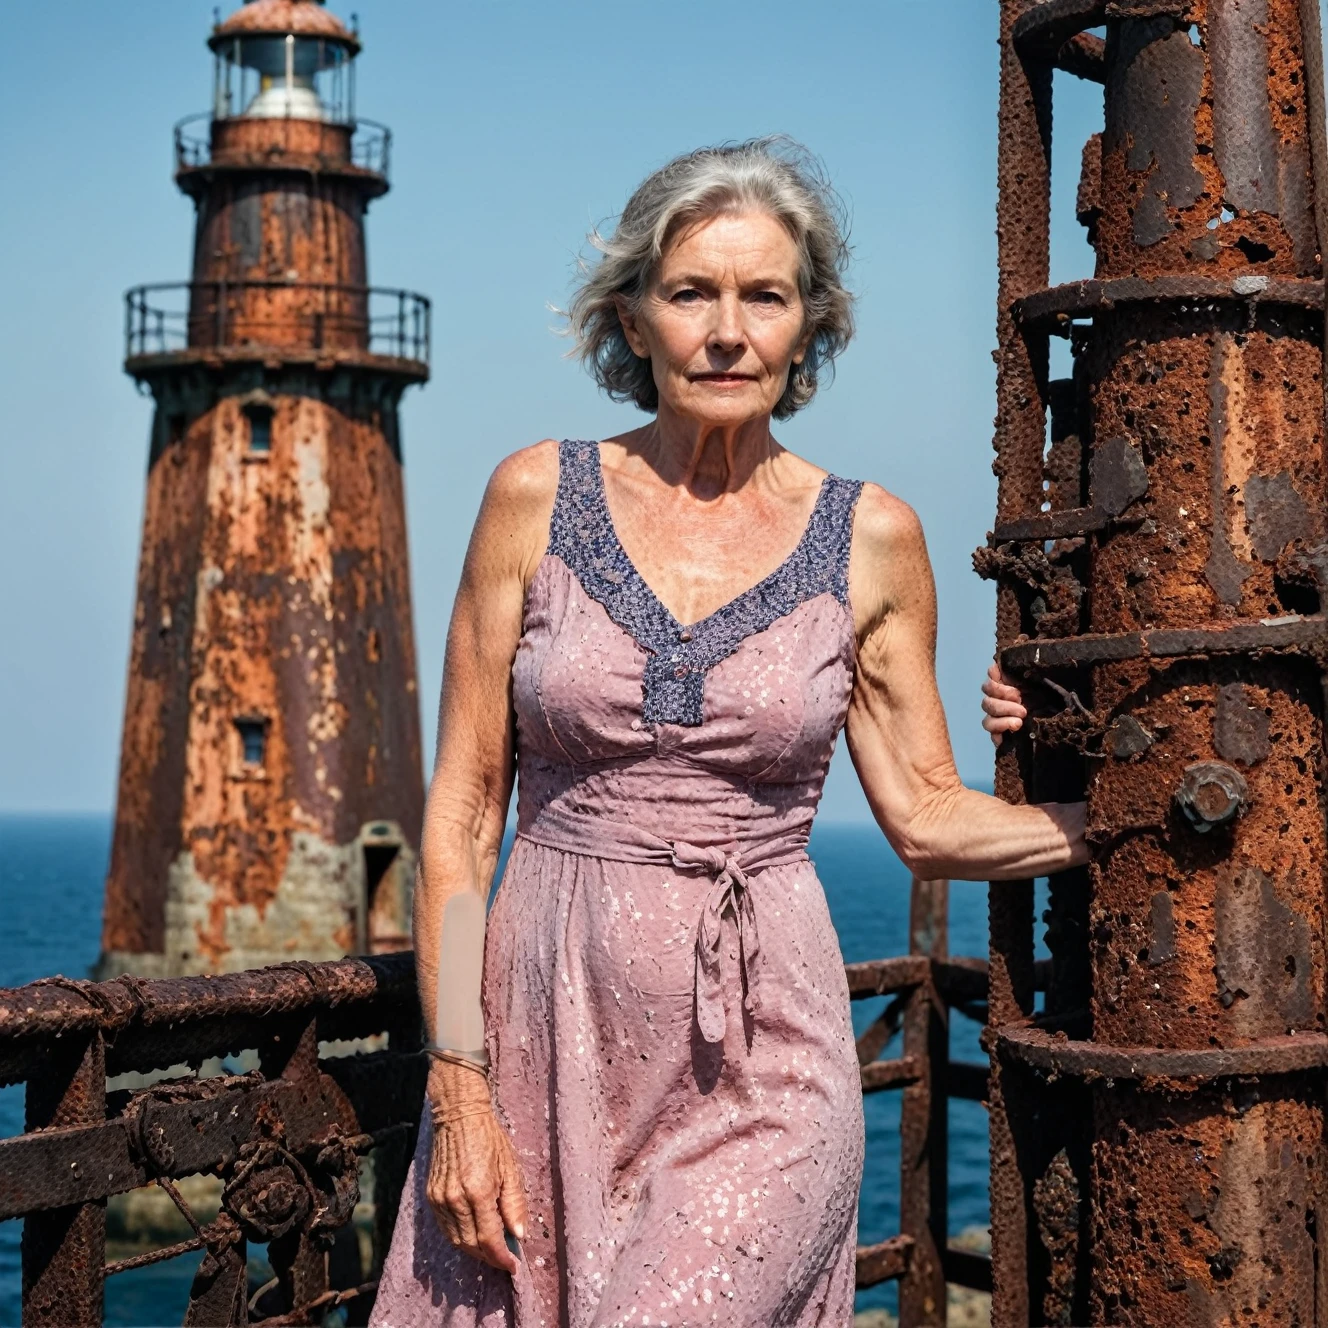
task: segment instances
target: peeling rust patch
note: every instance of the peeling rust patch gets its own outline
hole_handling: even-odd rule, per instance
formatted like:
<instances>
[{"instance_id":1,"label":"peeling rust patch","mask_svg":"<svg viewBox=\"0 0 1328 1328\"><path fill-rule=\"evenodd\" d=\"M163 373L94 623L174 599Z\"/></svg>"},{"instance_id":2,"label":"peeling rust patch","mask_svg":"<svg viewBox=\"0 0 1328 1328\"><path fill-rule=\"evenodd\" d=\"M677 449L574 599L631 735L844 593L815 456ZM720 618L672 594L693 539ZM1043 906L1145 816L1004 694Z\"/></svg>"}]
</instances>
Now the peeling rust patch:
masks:
<instances>
[{"instance_id":1,"label":"peeling rust patch","mask_svg":"<svg viewBox=\"0 0 1328 1328\"><path fill-rule=\"evenodd\" d=\"M1092 493L1094 503L1111 516L1118 516L1148 492L1148 472L1139 451L1123 438L1110 438L1094 451L1092 463Z\"/></svg>"},{"instance_id":2,"label":"peeling rust patch","mask_svg":"<svg viewBox=\"0 0 1328 1328\"><path fill-rule=\"evenodd\" d=\"M1257 557L1266 562L1275 561L1289 543L1311 534L1312 524L1305 502L1296 490L1289 472L1284 470L1272 477L1252 475L1244 485L1245 516L1252 548Z\"/></svg>"},{"instance_id":3,"label":"peeling rust patch","mask_svg":"<svg viewBox=\"0 0 1328 1328\"><path fill-rule=\"evenodd\" d=\"M1308 922L1282 903L1269 875L1250 866L1220 880L1215 903L1215 961L1216 993L1223 1006L1232 1010L1233 1027L1249 1038L1309 1026L1315 1011L1309 983L1312 969Z\"/></svg>"},{"instance_id":4,"label":"peeling rust patch","mask_svg":"<svg viewBox=\"0 0 1328 1328\"><path fill-rule=\"evenodd\" d=\"M1126 715L1116 719L1107 731L1105 738L1106 749L1110 755L1119 760L1129 760L1143 755L1153 744L1154 739L1133 716Z\"/></svg>"},{"instance_id":5,"label":"peeling rust patch","mask_svg":"<svg viewBox=\"0 0 1328 1328\"><path fill-rule=\"evenodd\" d=\"M1195 120L1205 75L1205 58L1169 16L1122 20L1109 39L1117 48L1108 54L1107 115L1102 148L1104 154L1124 149L1128 171L1147 175L1133 207L1133 234L1136 245L1147 246L1157 243L1175 229L1168 210L1189 207L1203 190L1203 177L1195 167L1196 135Z\"/></svg>"},{"instance_id":6,"label":"peeling rust patch","mask_svg":"<svg viewBox=\"0 0 1328 1328\"><path fill-rule=\"evenodd\" d=\"M1223 759L1250 766L1266 759L1272 748L1269 740L1270 720L1264 712L1248 704L1244 687L1238 683L1230 683L1219 689L1214 721L1214 747Z\"/></svg>"},{"instance_id":7,"label":"peeling rust patch","mask_svg":"<svg viewBox=\"0 0 1328 1328\"><path fill-rule=\"evenodd\" d=\"M1225 445L1229 388L1223 376L1227 363L1228 341L1220 337L1215 343L1212 359L1212 374L1209 386L1210 404L1209 424L1212 453L1211 459L1213 516L1211 526L1209 557L1204 569L1206 578L1221 603L1235 606L1241 602L1243 582L1250 576L1250 570L1235 554L1228 529L1227 510Z\"/></svg>"},{"instance_id":8,"label":"peeling rust patch","mask_svg":"<svg viewBox=\"0 0 1328 1328\"><path fill-rule=\"evenodd\" d=\"M1081 1195L1077 1179L1064 1148L1057 1152L1044 1172L1033 1184L1033 1206L1037 1217L1039 1238L1052 1263L1048 1289L1044 1297L1042 1322L1051 1325L1068 1325L1073 1323L1075 1268L1081 1221Z\"/></svg>"},{"instance_id":9,"label":"peeling rust patch","mask_svg":"<svg viewBox=\"0 0 1328 1328\"><path fill-rule=\"evenodd\" d=\"M1176 958L1176 926L1171 891L1162 890L1154 893L1150 901L1151 936L1148 957L1148 964L1154 967Z\"/></svg>"},{"instance_id":10,"label":"peeling rust patch","mask_svg":"<svg viewBox=\"0 0 1328 1328\"><path fill-rule=\"evenodd\" d=\"M1272 123L1266 79L1268 52L1265 34L1268 20L1268 0L1209 0L1208 35L1212 57L1214 154L1224 180L1224 201L1233 208L1277 215L1280 210L1278 172L1278 142Z\"/></svg>"}]
</instances>

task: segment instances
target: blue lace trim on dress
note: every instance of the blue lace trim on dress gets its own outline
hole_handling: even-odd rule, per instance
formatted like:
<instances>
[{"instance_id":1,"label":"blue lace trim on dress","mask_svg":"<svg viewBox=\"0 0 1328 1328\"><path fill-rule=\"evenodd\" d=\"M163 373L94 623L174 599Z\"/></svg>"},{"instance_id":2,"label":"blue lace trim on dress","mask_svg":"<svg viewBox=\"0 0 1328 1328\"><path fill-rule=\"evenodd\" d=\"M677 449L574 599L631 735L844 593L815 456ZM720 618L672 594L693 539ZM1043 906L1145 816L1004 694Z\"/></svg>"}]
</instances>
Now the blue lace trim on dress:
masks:
<instances>
[{"instance_id":1,"label":"blue lace trim on dress","mask_svg":"<svg viewBox=\"0 0 1328 1328\"><path fill-rule=\"evenodd\" d=\"M704 680L709 670L733 653L745 639L763 630L807 601L827 592L848 606L848 566L853 514L862 483L827 475L799 544L777 569L754 586L694 625L679 624L643 579L621 545L608 508L596 442L567 439L561 443L559 483L551 524L548 553L559 557L575 575L587 594L601 604L610 618L648 652L643 681L643 718L646 722L694 727L703 722Z\"/></svg>"}]
</instances>

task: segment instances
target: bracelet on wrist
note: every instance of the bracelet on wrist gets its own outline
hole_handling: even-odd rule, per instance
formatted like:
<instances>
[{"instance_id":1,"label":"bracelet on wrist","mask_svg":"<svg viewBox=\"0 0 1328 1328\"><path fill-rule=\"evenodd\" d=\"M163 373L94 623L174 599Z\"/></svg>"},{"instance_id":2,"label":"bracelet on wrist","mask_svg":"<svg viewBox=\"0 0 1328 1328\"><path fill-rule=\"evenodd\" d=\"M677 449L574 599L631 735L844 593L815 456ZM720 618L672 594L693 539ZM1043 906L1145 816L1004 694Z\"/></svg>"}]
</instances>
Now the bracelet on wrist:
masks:
<instances>
[{"instance_id":1,"label":"bracelet on wrist","mask_svg":"<svg viewBox=\"0 0 1328 1328\"><path fill-rule=\"evenodd\" d=\"M445 1063L454 1064L477 1071L487 1078L489 1071L489 1060L486 1050L472 1051L460 1051L455 1049L439 1047L433 1044L426 1044L424 1050L431 1058Z\"/></svg>"}]
</instances>

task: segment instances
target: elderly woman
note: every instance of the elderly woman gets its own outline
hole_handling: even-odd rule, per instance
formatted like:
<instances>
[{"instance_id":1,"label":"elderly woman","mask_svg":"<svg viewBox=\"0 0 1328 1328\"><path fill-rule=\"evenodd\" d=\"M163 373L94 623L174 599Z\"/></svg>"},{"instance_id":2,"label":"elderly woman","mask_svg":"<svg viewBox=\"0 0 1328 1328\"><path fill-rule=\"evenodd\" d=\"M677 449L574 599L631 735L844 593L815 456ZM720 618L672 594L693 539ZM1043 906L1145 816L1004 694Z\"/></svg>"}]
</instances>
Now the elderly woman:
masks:
<instances>
[{"instance_id":1,"label":"elderly woman","mask_svg":"<svg viewBox=\"0 0 1328 1328\"><path fill-rule=\"evenodd\" d=\"M1029 878L1084 861L1082 806L1008 806L959 782L934 678L935 599L923 535L912 509L882 488L833 476L778 444L770 425L807 405L853 328L843 277L847 251L832 195L804 154L779 139L691 152L651 175L633 195L569 309L581 355L605 391L654 415L649 424L603 441L544 441L501 462L483 498L454 607L443 684L438 755L426 812L415 917L420 983L435 1040L426 1114L372 1321L385 1326L845 1325L852 1319L857 1201L864 1147L860 1084L842 958L806 843L840 727L876 819L902 861L918 877ZM516 840L483 939L482 1014L477 947L515 776L519 786Z\"/></svg>"}]
</instances>

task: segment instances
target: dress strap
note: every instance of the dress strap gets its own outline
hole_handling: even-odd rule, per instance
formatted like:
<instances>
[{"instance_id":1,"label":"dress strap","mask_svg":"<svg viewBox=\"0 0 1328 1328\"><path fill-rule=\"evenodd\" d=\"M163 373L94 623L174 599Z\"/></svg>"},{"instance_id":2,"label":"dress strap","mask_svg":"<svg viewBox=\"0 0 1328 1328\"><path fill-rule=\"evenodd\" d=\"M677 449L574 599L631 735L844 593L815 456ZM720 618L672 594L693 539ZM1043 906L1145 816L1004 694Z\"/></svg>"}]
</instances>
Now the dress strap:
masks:
<instances>
[{"instance_id":1,"label":"dress strap","mask_svg":"<svg viewBox=\"0 0 1328 1328\"><path fill-rule=\"evenodd\" d=\"M581 578L587 558L593 566L597 550L604 554L607 545L617 543L603 493L599 464L598 445L595 441L566 439L559 443L559 477L549 536L548 553L560 558Z\"/></svg>"},{"instance_id":2,"label":"dress strap","mask_svg":"<svg viewBox=\"0 0 1328 1328\"><path fill-rule=\"evenodd\" d=\"M832 474L827 476L799 551L805 562L807 588L817 587L812 593L831 593L843 606L848 607L848 573L855 511L862 489L862 481L850 480Z\"/></svg>"}]
</instances>

